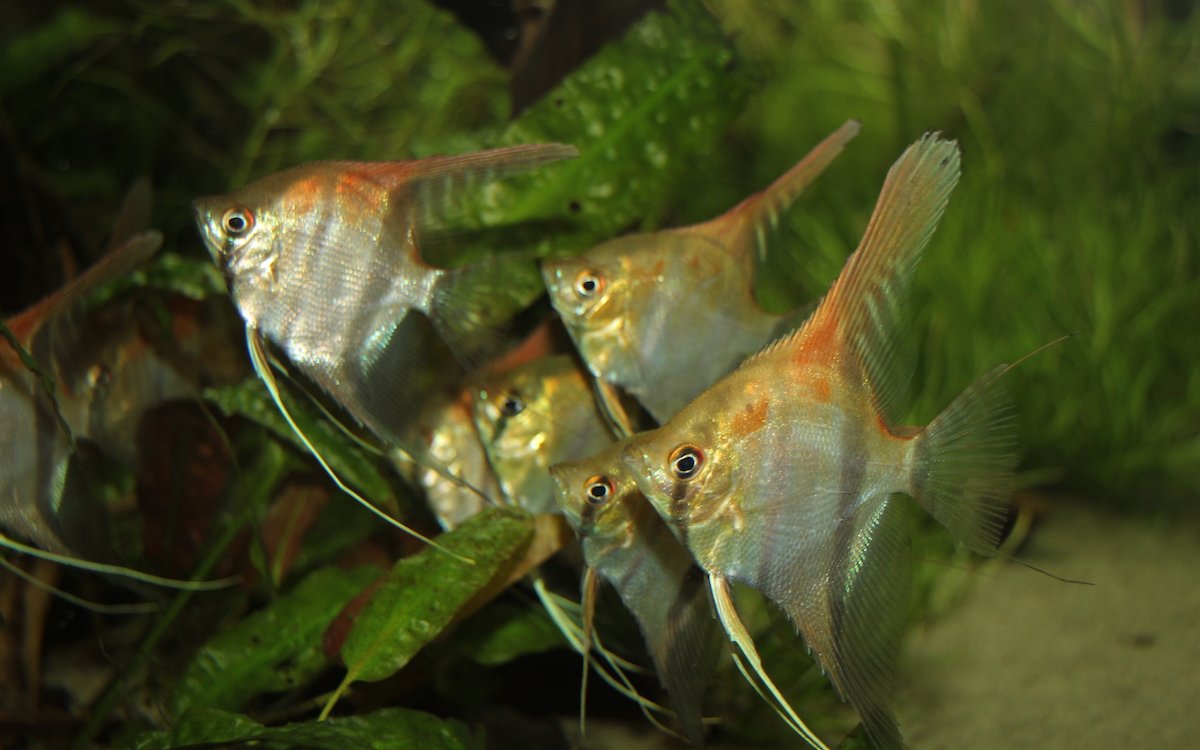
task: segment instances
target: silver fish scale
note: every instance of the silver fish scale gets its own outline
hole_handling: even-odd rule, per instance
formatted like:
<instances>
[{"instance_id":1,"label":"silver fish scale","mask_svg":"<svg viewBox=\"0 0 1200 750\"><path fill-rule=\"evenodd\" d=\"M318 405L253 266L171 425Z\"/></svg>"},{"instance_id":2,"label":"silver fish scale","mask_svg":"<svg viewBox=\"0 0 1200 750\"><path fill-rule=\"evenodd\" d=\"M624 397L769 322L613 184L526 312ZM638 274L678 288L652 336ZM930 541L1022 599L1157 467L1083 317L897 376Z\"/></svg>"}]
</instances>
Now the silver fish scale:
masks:
<instances>
[{"instance_id":1,"label":"silver fish scale","mask_svg":"<svg viewBox=\"0 0 1200 750\"><path fill-rule=\"evenodd\" d=\"M384 344L407 312L415 309L427 314L430 309L434 284L441 272L412 266L397 248L383 247L384 223L375 217L349 222L337 207L325 211L315 210L281 226L274 236L275 264L271 283L264 286L235 283L234 294L246 321L284 349L296 365L335 370L370 344Z\"/></svg>"}]
</instances>

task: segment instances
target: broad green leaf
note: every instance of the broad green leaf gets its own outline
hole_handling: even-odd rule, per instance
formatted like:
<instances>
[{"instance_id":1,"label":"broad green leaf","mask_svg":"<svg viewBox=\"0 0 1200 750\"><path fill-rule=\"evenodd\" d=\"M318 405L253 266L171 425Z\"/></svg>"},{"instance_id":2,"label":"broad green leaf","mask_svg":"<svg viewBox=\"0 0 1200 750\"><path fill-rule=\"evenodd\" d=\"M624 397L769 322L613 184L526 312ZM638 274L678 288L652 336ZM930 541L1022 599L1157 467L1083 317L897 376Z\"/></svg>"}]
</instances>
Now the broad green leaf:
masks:
<instances>
[{"instance_id":1,"label":"broad green leaf","mask_svg":"<svg viewBox=\"0 0 1200 750\"><path fill-rule=\"evenodd\" d=\"M203 646L183 673L170 702L170 713L177 716L191 709L208 708L236 710L257 694L292 689L312 679L326 664L321 638L329 624L353 597L383 572L373 566L364 566L348 571L329 567L312 573L289 593L243 620L231 629L216 636Z\"/></svg>"},{"instance_id":2,"label":"broad green leaf","mask_svg":"<svg viewBox=\"0 0 1200 750\"><path fill-rule=\"evenodd\" d=\"M442 719L420 711L398 708L389 708L362 716L298 723L277 727L264 727L245 716L212 709L193 710L184 715L170 732L157 732L144 735L131 746L137 750L167 750L177 748L241 743L271 750L302 748L309 750L457 750L484 750L483 736L458 721Z\"/></svg>"},{"instance_id":3,"label":"broad green leaf","mask_svg":"<svg viewBox=\"0 0 1200 750\"><path fill-rule=\"evenodd\" d=\"M741 109L748 89L733 48L702 3L675 0L664 11L649 13L620 40L610 44L512 123L500 139L502 143L560 141L578 145L581 157L537 176L519 196L497 196L497 204L507 218L573 218L594 239L622 230L660 200L663 192L694 160L703 158Z\"/></svg>"},{"instance_id":4,"label":"broad green leaf","mask_svg":"<svg viewBox=\"0 0 1200 750\"><path fill-rule=\"evenodd\" d=\"M346 481L378 505L386 507L394 503L395 495L393 488L369 454L328 420L318 416L314 407L306 400L291 398L285 391L284 398L294 419L335 471ZM205 399L213 403L226 415L245 417L265 427L273 433L302 451L306 449L272 401L264 385L255 377L234 385L209 388L204 391Z\"/></svg>"},{"instance_id":5,"label":"broad green leaf","mask_svg":"<svg viewBox=\"0 0 1200 750\"><path fill-rule=\"evenodd\" d=\"M436 549L428 548L414 556L400 560L363 610L342 649L342 656L348 670L342 689L355 681L374 681L383 679L397 672L425 645L437 637L466 605L493 580L503 575L510 563L530 540L533 528L530 516L510 508L493 508L479 514L451 533L438 537L438 542L447 550L471 559L472 565Z\"/></svg>"},{"instance_id":6,"label":"broad green leaf","mask_svg":"<svg viewBox=\"0 0 1200 750\"><path fill-rule=\"evenodd\" d=\"M492 605L467 621L455 632L452 643L448 644L451 650L467 657L484 666L494 666L506 663L525 654L538 653L566 645L562 635L543 609L532 604L522 606L503 600Z\"/></svg>"},{"instance_id":7,"label":"broad green leaf","mask_svg":"<svg viewBox=\"0 0 1200 750\"><path fill-rule=\"evenodd\" d=\"M519 143L558 142L576 145L581 154L575 159L544 167L529 175L498 181L483 190L477 206L483 226L497 226L533 222L522 235L524 248L545 253L552 237L556 252L580 249L633 224L646 222L681 174L712 149L733 118L741 111L749 86L734 49L700 2L669 2L667 10L649 13L622 38L609 44L497 135L474 138L451 136L422 150L428 154Z\"/></svg>"}]
</instances>

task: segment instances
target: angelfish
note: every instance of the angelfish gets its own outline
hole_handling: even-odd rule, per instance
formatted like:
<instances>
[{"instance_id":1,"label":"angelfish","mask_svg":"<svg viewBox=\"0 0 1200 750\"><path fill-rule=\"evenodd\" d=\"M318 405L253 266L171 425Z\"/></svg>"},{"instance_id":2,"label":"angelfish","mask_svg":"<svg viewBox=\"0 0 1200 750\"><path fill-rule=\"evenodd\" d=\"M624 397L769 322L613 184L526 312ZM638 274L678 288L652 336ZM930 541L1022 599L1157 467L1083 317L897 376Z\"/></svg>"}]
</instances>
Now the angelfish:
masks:
<instances>
[{"instance_id":1,"label":"angelfish","mask_svg":"<svg viewBox=\"0 0 1200 750\"><path fill-rule=\"evenodd\" d=\"M244 321L252 363L275 397L278 389L268 361L267 341L284 353L289 365L313 381L359 423L392 449L399 449L424 465L436 465L415 433L415 420L434 383L428 362L437 351L437 339L469 356L482 321L489 316L490 294L503 278L481 284L469 267L449 270L432 267L422 259L422 249L485 183L495 178L575 156L573 146L549 144L515 146L473 153L400 162L331 161L307 164L264 177L228 195L195 200L196 223L213 259L225 275L233 299ZM339 486L372 510L372 506L343 484L299 429L296 433Z\"/></svg>"},{"instance_id":2,"label":"angelfish","mask_svg":"<svg viewBox=\"0 0 1200 750\"><path fill-rule=\"evenodd\" d=\"M701 703L720 650L720 635L702 572L643 497L619 461L622 443L613 443L606 449L585 459L556 464L549 469L555 483L557 505L580 537L587 568L583 589L583 610L588 633L600 576L612 584L638 623L660 681L667 690L688 739L697 746L702 745Z\"/></svg>"},{"instance_id":3,"label":"angelfish","mask_svg":"<svg viewBox=\"0 0 1200 750\"><path fill-rule=\"evenodd\" d=\"M499 504L502 496L499 484L489 462L474 421L470 389L464 389L454 397L435 402L423 412L420 419L421 431L430 456L460 481L452 480L436 469L407 462L397 465L401 472L424 490L427 502L443 529L452 530L491 504Z\"/></svg>"},{"instance_id":4,"label":"angelfish","mask_svg":"<svg viewBox=\"0 0 1200 750\"><path fill-rule=\"evenodd\" d=\"M590 455L612 442L612 433L598 408L586 376L571 355L557 354L540 358L488 379L477 389L473 411L479 435L506 501L534 513L556 513L554 487L548 470L553 464Z\"/></svg>"},{"instance_id":5,"label":"angelfish","mask_svg":"<svg viewBox=\"0 0 1200 750\"><path fill-rule=\"evenodd\" d=\"M651 503L708 574L719 616L741 644L745 639L730 598L730 583L739 582L762 592L784 610L841 696L857 709L874 748L903 748L903 741L889 701L909 594L909 547L903 495L908 495L975 552L994 554L1006 514L1015 463L1015 422L1000 377L1006 368L996 368L966 390L922 430L899 428L901 394L912 368L897 343L901 310L915 266L945 207L961 170L957 144L928 134L907 149L890 170L861 243L811 317L799 330L765 349L686 406L663 427L635 436L622 451L622 462Z\"/></svg>"},{"instance_id":6,"label":"angelfish","mask_svg":"<svg viewBox=\"0 0 1200 750\"><path fill-rule=\"evenodd\" d=\"M0 433L0 526L53 553L66 554L72 550L64 536L69 530L71 509L64 507L68 470L76 440L106 434L112 420L129 416L113 412L111 419L93 420L95 400L104 398L110 389L121 386L124 370L110 367L107 361L119 353L100 345L94 332L81 319L82 302L97 286L123 276L154 254L163 242L159 232L145 232L131 238L78 278L31 308L5 322L18 344L43 371L37 374L10 343L0 343L0 423L6 426ZM52 384L48 389L40 375L48 376ZM153 404L140 403L130 406L143 409ZM103 440L107 449L119 447Z\"/></svg>"},{"instance_id":7,"label":"angelfish","mask_svg":"<svg viewBox=\"0 0 1200 750\"><path fill-rule=\"evenodd\" d=\"M748 198L717 218L695 225L621 237L600 244L577 257L543 263L543 274L552 302L591 372L603 385L599 393L606 408L621 412L610 386L617 386L631 393L660 424L749 355L802 321L793 313L778 315L762 310L755 296L755 270L769 225L827 167L858 132L859 124L851 120L819 144L804 158L764 190ZM702 321L707 335L695 335L695 324Z\"/></svg>"}]
</instances>

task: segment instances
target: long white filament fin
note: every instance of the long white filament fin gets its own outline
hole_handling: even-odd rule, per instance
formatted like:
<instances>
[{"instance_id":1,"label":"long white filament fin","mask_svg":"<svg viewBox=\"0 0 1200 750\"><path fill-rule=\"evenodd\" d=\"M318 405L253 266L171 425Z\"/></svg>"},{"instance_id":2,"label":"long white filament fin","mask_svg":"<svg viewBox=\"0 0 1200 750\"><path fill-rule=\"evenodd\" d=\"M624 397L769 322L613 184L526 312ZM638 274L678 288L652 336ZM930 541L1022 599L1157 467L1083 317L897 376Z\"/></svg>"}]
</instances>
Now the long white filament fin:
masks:
<instances>
[{"instance_id":1,"label":"long white filament fin","mask_svg":"<svg viewBox=\"0 0 1200 750\"><path fill-rule=\"evenodd\" d=\"M157 576L121 566L84 560L47 551L20 543L0 533L0 547L4 547L26 554L63 565L97 573L113 575L167 588L194 591L205 591L226 588L236 583L239 579L235 577L220 579L212 581L187 581Z\"/></svg>"},{"instance_id":2,"label":"long white filament fin","mask_svg":"<svg viewBox=\"0 0 1200 750\"><path fill-rule=\"evenodd\" d=\"M392 517L366 500L342 481L295 422L284 404L276 382L263 348L262 341L253 327L247 325L246 333L247 344L253 368L267 387L272 399L290 427L337 487L373 514L417 539L465 563L474 565L475 561L449 550Z\"/></svg>"},{"instance_id":3,"label":"long white filament fin","mask_svg":"<svg viewBox=\"0 0 1200 750\"><path fill-rule=\"evenodd\" d=\"M631 667L638 671L644 670L621 659L604 648L598 637L593 637L592 645L608 665L608 669L598 664L594 664L595 671L600 678L620 694L636 703L648 721L661 731L679 737L677 733L661 723L651 712L674 717L674 711L640 695L625 673ZM573 649L582 654L584 650L582 628L567 616L567 610L579 607L573 602L569 602L545 589L543 580L534 580L534 588L548 614Z\"/></svg>"},{"instance_id":4,"label":"long white filament fin","mask_svg":"<svg viewBox=\"0 0 1200 750\"><path fill-rule=\"evenodd\" d=\"M774 699L773 706L780 715L802 738L817 750L830 750L807 726L790 705L767 674L752 639L741 620L732 601L731 591L728 581L723 577L710 574L709 578L711 590L719 619L728 636L739 648L755 673L769 691ZM745 666L734 654L735 662L753 686L754 683L746 673Z\"/></svg>"},{"instance_id":5,"label":"long white filament fin","mask_svg":"<svg viewBox=\"0 0 1200 750\"><path fill-rule=\"evenodd\" d=\"M595 599L598 592L599 579L592 567L588 566L585 571L583 582L582 610L583 662L580 692L580 738L586 737L586 716L587 686L590 663L590 656L593 639L593 631L595 608Z\"/></svg>"},{"instance_id":6,"label":"long white filament fin","mask_svg":"<svg viewBox=\"0 0 1200 750\"><path fill-rule=\"evenodd\" d=\"M150 602L142 603L109 605L87 600L69 593L35 577L19 567L0 556L0 566L31 584L31 585L78 607L100 614L110 615L133 614L144 614L157 611L159 606Z\"/></svg>"}]
</instances>

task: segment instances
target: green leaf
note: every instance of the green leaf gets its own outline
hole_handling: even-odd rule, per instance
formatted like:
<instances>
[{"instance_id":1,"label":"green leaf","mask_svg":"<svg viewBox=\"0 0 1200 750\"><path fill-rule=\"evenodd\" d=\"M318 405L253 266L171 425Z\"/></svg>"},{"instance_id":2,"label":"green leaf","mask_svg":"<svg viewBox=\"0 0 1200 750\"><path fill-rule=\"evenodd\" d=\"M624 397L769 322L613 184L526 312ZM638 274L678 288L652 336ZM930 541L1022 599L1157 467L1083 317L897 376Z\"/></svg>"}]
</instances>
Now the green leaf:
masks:
<instances>
[{"instance_id":1,"label":"green leaf","mask_svg":"<svg viewBox=\"0 0 1200 750\"><path fill-rule=\"evenodd\" d=\"M643 218L647 205L654 206L671 182L711 149L743 105L748 87L735 51L702 3L678 1L669 3L666 11L649 13L623 39L609 45L511 124L500 139L502 143L559 141L578 145L581 157L540 173L520 195L496 197L507 218L569 218L582 225L591 238L605 237L626 227L632 219Z\"/></svg>"},{"instance_id":2,"label":"green leaf","mask_svg":"<svg viewBox=\"0 0 1200 750\"><path fill-rule=\"evenodd\" d=\"M579 158L546 166L531 174L499 181L481 192L476 209L484 226L505 226L532 221L532 227L523 237L522 247L544 254L552 246L556 253L581 249L635 223L645 223L680 176L713 148L735 116L741 112L749 87L735 50L700 2L671 2L667 11L649 13L621 39L610 43L495 137L466 138L454 135L423 147L422 152L457 152L487 146L545 142L565 142L579 147Z\"/></svg>"},{"instance_id":3,"label":"green leaf","mask_svg":"<svg viewBox=\"0 0 1200 750\"><path fill-rule=\"evenodd\" d=\"M363 748L374 750L484 750L484 737L461 722L441 719L423 712L399 708L389 708L362 716L292 724L279 727L263 727L246 716L210 709L194 710L185 714L170 732L157 732L144 735L131 746L137 750L155 750L232 743L254 743L255 747L282 750L286 748L305 748L309 750L359 750Z\"/></svg>"},{"instance_id":4,"label":"green leaf","mask_svg":"<svg viewBox=\"0 0 1200 750\"><path fill-rule=\"evenodd\" d=\"M376 504L386 507L394 503L395 495L392 485L385 477L377 464L363 448L327 419L320 416L308 400L291 398L285 391L283 397L292 416L337 474ZM262 426L307 454L307 450L279 412L262 382L255 377L231 386L212 387L205 390L204 397L228 416L242 416Z\"/></svg>"},{"instance_id":5,"label":"green leaf","mask_svg":"<svg viewBox=\"0 0 1200 750\"><path fill-rule=\"evenodd\" d=\"M246 618L231 629L216 636L203 646L183 673L170 702L170 713L177 716L191 709L212 708L235 710L259 693L292 689L315 677L327 663L322 648L322 637L329 624L353 597L383 571L373 566L364 566L348 571L332 568L322 569L308 576L288 594Z\"/></svg>"},{"instance_id":6,"label":"green leaf","mask_svg":"<svg viewBox=\"0 0 1200 750\"><path fill-rule=\"evenodd\" d=\"M508 563L529 541L534 528L528 514L510 508L492 508L479 514L451 533L438 537L438 543L447 550L471 559L475 563L469 564L438 549L428 548L416 555L399 561L361 614L341 650L348 671L342 689L354 681L377 681L396 673L425 645L437 637L466 605L492 581L504 573Z\"/></svg>"},{"instance_id":7,"label":"green leaf","mask_svg":"<svg viewBox=\"0 0 1200 750\"><path fill-rule=\"evenodd\" d=\"M472 618L456 631L450 649L469 658L484 666L494 666L506 663L525 654L538 653L566 645L561 633L542 609L532 605L524 606L502 600L492 605Z\"/></svg>"}]
</instances>

